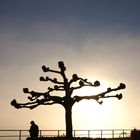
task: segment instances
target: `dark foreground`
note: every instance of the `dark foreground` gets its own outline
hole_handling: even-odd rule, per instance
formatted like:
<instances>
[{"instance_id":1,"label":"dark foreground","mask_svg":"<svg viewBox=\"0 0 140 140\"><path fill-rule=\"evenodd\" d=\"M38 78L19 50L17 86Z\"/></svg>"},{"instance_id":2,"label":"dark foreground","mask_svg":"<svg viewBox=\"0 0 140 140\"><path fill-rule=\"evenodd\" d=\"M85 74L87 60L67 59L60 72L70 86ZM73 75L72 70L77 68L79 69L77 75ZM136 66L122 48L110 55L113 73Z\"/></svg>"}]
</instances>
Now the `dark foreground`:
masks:
<instances>
[{"instance_id":1,"label":"dark foreground","mask_svg":"<svg viewBox=\"0 0 140 140\"><path fill-rule=\"evenodd\" d=\"M86 138L82 137L81 139L81 137L77 137L75 138L69 139L65 137L42 137L34 139L35 140L131 140L131 138ZM27 138L26 140L32 140L31 138Z\"/></svg>"}]
</instances>

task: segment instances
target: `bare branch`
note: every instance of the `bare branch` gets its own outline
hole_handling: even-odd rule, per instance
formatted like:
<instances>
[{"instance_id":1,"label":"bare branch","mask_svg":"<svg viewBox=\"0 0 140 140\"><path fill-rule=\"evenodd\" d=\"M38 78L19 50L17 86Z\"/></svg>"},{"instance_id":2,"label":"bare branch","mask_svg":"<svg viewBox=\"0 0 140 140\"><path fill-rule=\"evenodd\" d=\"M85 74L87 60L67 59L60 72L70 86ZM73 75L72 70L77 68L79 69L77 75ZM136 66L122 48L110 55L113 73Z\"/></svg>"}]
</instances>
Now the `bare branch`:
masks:
<instances>
[{"instance_id":1,"label":"bare branch","mask_svg":"<svg viewBox=\"0 0 140 140\"><path fill-rule=\"evenodd\" d=\"M98 103L102 104L102 101L99 101L99 99L104 98L108 98L115 97L119 99L119 101L122 97L122 94L118 94L114 95L106 96L105 95L113 91L115 91L123 89L127 86L124 85L126 84L120 83L120 85L116 88L113 89L109 88L104 92L101 93L96 95L86 96L74 96L73 99L75 102L78 102L84 99L88 99L86 100L92 99L96 100Z\"/></svg>"},{"instance_id":2,"label":"bare branch","mask_svg":"<svg viewBox=\"0 0 140 140\"><path fill-rule=\"evenodd\" d=\"M41 93L33 91L29 91L29 89L28 88L24 88L23 91L25 93L27 93L31 95L32 96L27 98L31 101L32 101L38 98L43 95L45 94L43 93Z\"/></svg>"},{"instance_id":3,"label":"bare branch","mask_svg":"<svg viewBox=\"0 0 140 140\"><path fill-rule=\"evenodd\" d=\"M82 82L87 83L85 85L89 86L93 86L96 87L100 86L100 82L96 80L94 83L94 85L92 82L88 82L87 79L79 78Z\"/></svg>"},{"instance_id":4,"label":"bare branch","mask_svg":"<svg viewBox=\"0 0 140 140\"><path fill-rule=\"evenodd\" d=\"M77 75L78 74L73 74L72 77L72 78L69 82L70 86L73 82L75 82L80 79L79 78Z\"/></svg>"},{"instance_id":5,"label":"bare branch","mask_svg":"<svg viewBox=\"0 0 140 140\"><path fill-rule=\"evenodd\" d=\"M42 70L45 72L49 72L56 73L60 74L60 71L53 70L48 67L47 68L44 64L42 67Z\"/></svg>"},{"instance_id":6,"label":"bare branch","mask_svg":"<svg viewBox=\"0 0 140 140\"><path fill-rule=\"evenodd\" d=\"M18 102L14 99L11 103L11 105L18 109L21 108L28 108L32 109L40 105L46 105L57 104L55 103L63 105L61 104L63 104L62 99L63 101L63 98L58 96L49 96L48 94L47 98L42 99L38 99L34 101L25 103L16 103Z\"/></svg>"},{"instance_id":7,"label":"bare branch","mask_svg":"<svg viewBox=\"0 0 140 140\"><path fill-rule=\"evenodd\" d=\"M120 84L117 88L111 89L112 88L108 88L105 92L103 92L97 95L103 97L105 94L115 91L119 90L124 89L126 88L125 84L121 83Z\"/></svg>"},{"instance_id":8,"label":"bare branch","mask_svg":"<svg viewBox=\"0 0 140 140\"><path fill-rule=\"evenodd\" d=\"M79 78L80 82L79 80L79 86L76 87L72 87L73 90L82 88L84 86L88 86L95 87L100 86L100 82L98 81L93 82L95 83L88 82L87 79L85 79Z\"/></svg>"},{"instance_id":9,"label":"bare branch","mask_svg":"<svg viewBox=\"0 0 140 140\"><path fill-rule=\"evenodd\" d=\"M57 81L57 80L55 77L54 79L47 77L45 78L41 76L40 79L40 81L51 81L52 83L59 84L65 84L62 82Z\"/></svg>"},{"instance_id":10,"label":"bare branch","mask_svg":"<svg viewBox=\"0 0 140 140\"><path fill-rule=\"evenodd\" d=\"M58 67L62 70L60 71L65 71L66 70L66 66L65 68L63 61L59 61L58 63Z\"/></svg>"},{"instance_id":11,"label":"bare branch","mask_svg":"<svg viewBox=\"0 0 140 140\"><path fill-rule=\"evenodd\" d=\"M87 81L87 79L85 79L78 77L78 75L77 74L73 74L72 77L72 78L69 82L70 86L73 82L75 82L79 81L79 84L80 86L73 88L76 89L81 88L83 86L96 86L94 87L100 86L100 82L99 81L95 81L94 84L90 82Z\"/></svg>"},{"instance_id":12,"label":"bare branch","mask_svg":"<svg viewBox=\"0 0 140 140\"><path fill-rule=\"evenodd\" d=\"M23 91L25 93L31 94L30 95L28 98L30 101L33 101L41 97L42 95L46 100L49 96L50 98L50 93L54 91L64 91L64 87L62 86L54 85L54 88L48 87L48 91L43 93L33 91L29 91L29 89L28 88L24 88Z\"/></svg>"}]
</instances>

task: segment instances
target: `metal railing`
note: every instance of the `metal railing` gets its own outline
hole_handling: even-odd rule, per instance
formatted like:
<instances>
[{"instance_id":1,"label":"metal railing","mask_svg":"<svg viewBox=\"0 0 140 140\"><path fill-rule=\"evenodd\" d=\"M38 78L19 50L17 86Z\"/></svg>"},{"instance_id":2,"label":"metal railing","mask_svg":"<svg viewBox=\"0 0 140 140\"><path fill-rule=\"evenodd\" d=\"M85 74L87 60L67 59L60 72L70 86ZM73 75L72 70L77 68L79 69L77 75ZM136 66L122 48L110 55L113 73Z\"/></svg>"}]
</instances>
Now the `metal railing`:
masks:
<instances>
[{"instance_id":1,"label":"metal railing","mask_svg":"<svg viewBox=\"0 0 140 140\"><path fill-rule=\"evenodd\" d=\"M73 136L76 137L80 137L97 138L116 138L123 137L121 138L130 137L131 129L113 129L115 130L109 129L104 129L102 130L73 130ZM29 131L27 130L0 130L0 140L26 140L27 137L29 137ZM66 133L66 130L39 130L39 137L64 137Z\"/></svg>"}]
</instances>

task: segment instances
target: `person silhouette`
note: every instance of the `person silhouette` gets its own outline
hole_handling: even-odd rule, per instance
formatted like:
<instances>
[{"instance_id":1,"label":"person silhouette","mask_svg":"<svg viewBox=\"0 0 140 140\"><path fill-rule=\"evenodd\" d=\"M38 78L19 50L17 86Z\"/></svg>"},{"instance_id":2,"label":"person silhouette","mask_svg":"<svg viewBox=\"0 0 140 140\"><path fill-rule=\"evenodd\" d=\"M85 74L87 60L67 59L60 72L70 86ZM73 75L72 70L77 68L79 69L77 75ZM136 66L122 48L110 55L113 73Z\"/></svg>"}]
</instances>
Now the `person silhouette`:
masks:
<instances>
[{"instance_id":1,"label":"person silhouette","mask_svg":"<svg viewBox=\"0 0 140 140\"><path fill-rule=\"evenodd\" d=\"M39 129L38 125L36 125L34 121L31 121L30 124L31 124L29 132L30 134L31 139L33 140L37 138L38 137Z\"/></svg>"}]
</instances>

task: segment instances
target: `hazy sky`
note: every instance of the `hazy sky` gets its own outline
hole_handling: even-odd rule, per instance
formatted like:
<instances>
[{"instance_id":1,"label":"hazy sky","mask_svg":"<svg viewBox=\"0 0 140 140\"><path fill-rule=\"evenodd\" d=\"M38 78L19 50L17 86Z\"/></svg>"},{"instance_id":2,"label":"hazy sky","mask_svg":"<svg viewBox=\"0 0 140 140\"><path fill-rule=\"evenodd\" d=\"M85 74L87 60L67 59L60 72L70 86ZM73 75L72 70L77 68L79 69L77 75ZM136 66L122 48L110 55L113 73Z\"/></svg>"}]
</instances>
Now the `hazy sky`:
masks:
<instances>
[{"instance_id":1,"label":"hazy sky","mask_svg":"<svg viewBox=\"0 0 140 140\"><path fill-rule=\"evenodd\" d=\"M91 81L99 80L101 83L101 87L114 87L118 86L120 82L124 82L127 87L124 91L121 91L124 96L122 100L112 99L105 100L103 104L101 105L94 101L83 101L74 105L73 110L73 129L91 129L128 128L132 129L135 127L140 129L140 89L139 85L140 81L139 75L140 71L140 66L139 62L140 58L140 0L54 0L0 0L0 87L1 91L0 106L0 129L28 129L30 120L34 120L40 127L40 129L65 129L64 109L60 105L46 106L42 106L33 110L23 109L18 110L10 106L10 102L15 98L20 102L27 101L26 95L22 93L22 88L27 87L32 90L43 91L47 88L47 83L39 82L39 77L44 74L41 68L42 65L50 66L52 68L57 69L57 61L64 61L67 68L67 74L69 79L73 73L77 73L78 75ZM87 95L91 91L85 90L79 90L79 93Z\"/></svg>"}]
</instances>

